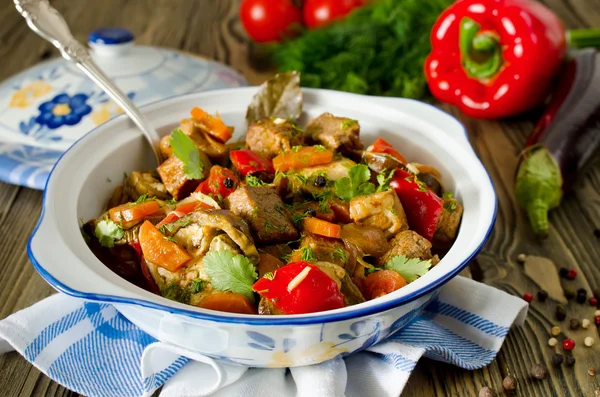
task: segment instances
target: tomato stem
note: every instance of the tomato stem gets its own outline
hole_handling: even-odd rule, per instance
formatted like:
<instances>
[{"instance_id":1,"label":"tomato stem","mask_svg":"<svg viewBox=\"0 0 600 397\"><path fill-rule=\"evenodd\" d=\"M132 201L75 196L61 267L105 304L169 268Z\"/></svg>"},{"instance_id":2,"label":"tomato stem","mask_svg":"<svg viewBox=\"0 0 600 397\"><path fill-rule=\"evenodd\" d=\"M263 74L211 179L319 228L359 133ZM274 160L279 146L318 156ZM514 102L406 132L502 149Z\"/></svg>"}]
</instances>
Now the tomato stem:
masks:
<instances>
[{"instance_id":1,"label":"tomato stem","mask_svg":"<svg viewBox=\"0 0 600 397\"><path fill-rule=\"evenodd\" d=\"M579 29L571 30L567 31L566 35L566 39L569 46L573 48L588 48L586 47L600 48L600 29Z\"/></svg>"},{"instance_id":2,"label":"tomato stem","mask_svg":"<svg viewBox=\"0 0 600 397\"><path fill-rule=\"evenodd\" d=\"M477 22L467 17L463 17L460 23L459 40L459 45L463 67L469 76L479 79L487 79L496 75L503 63L500 45L498 41L498 37L492 32L480 32L481 27Z\"/></svg>"}]
</instances>

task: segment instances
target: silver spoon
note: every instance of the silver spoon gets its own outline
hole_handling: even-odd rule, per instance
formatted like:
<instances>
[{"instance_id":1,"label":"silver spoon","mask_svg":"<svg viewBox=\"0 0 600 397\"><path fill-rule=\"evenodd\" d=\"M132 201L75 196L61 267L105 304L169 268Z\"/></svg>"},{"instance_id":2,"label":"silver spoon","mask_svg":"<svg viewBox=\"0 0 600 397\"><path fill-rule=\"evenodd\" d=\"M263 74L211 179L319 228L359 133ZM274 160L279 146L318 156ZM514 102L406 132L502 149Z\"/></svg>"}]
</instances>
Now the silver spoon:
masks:
<instances>
[{"instance_id":1,"label":"silver spoon","mask_svg":"<svg viewBox=\"0 0 600 397\"><path fill-rule=\"evenodd\" d=\"M134 104L93 61L87 48L74 38L62 15L45 0L14 0L16 8L26 20L29 27L40 36L50 42L59 49L64 58L73 62L90 78L100 87L104 90L109 97L122 108L129 117L140 129L151 145L158 164L162 163L162 157L159 148L160 136L146 118Z\"/></svg>"}]
</instances>

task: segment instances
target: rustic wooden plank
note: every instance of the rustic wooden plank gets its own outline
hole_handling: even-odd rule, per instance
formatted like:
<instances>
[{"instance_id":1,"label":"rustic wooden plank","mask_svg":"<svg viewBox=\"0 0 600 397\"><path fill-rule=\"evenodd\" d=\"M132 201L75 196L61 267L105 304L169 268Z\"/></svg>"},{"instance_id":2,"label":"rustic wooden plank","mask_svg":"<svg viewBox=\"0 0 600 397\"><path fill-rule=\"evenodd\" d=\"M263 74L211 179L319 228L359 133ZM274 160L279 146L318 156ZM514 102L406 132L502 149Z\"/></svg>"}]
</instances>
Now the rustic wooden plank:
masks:
<instances>
[{"instance_id":1,"label":"rustic wooden plank","mask_svg":"<svg viewBox=\"0 0 600 397\"><path fill-rule=\"evenodd\" d=\"M573 194L566 196L562 207L551 214L552 229L548 240L539 242L532 236L525 216L516 206L512 192L512 186L517 157L539 113L534 112L504 122L484 122L466 118L451 107L441 106L465 123L475 149L486 166L496 186L499 198L498 222L490 240L466 274L517 295L536 289L535 283L523 275L522 266L514 260L520 252L550 257L559 266L576 268L580 275L576 280L563 283L570 287L600 288L600 270L596 264L600 248L593 231L600 228L600 171L597 167L585 176ZM259 47L249 42L238 20L238 0L132 0L79 1L57 0L52 4L63 13L77 38L84 41L89 30L108 25L129 27L135 34L139 43L177 48L228 63L241 72L255 85L272 73ZM488 385L500 391L503 376L509 372L519 379L519 396L563 396L590 395L600 382L586 374L589 366L600 368L599 342L593 349L582 348L583 335L597 335L597 330L569 332L579 344L574 353L578 364L573 368L551 368L549 380L540 382L527 379L528 368L535 362L548 362L552 352L561 350L547 347L548 330L554 323L552 302L535 302L524 327L512 330L496 360L483 370L469 371L424 359L417 365L404 394L412 396L475 396L481 387ZM26 256L25 245L41 210L41 193L0 183L0 315L0 319L31 304L54 292L32 268ZM3 79L57 53L52 46L31 32L13 8L11 0L0 0L0 56L3 60L0 75ZM15 353L0 356L0 389L3 395L43 395L50 396L77 395L50 380ZM542 0L561 16L568 27L600 26L600 3L588 0ZM561 325L565 330L570 317L590 317L591 308L571 302L568 306L569 317Z\"/></svg>"}]
</instances>

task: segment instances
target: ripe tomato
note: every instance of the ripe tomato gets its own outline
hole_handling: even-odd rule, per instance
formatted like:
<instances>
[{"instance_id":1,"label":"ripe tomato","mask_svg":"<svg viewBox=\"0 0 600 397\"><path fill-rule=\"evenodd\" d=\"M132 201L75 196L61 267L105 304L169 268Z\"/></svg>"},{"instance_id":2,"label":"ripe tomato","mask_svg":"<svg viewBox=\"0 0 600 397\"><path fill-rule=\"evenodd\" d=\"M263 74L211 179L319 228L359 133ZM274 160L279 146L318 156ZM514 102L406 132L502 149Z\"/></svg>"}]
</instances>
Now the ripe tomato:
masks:
<instances>
[{"instance_id":1,"label":"ripe tomato","mask_svg":"<svg viewBox=\"0 0 600 397\"><path fill-rule=\"evenodd\" d=\"M240 18L245 29L251 38L257 42L263 43L276 41L280 40L286 36L293 34L293 24L301 25L302 17L300 9L294 5L290 0L243 0L240 9Z\"/></svg>"},{"instance_id":2,"label":"ripe tomato","mask_svg":"<svg viewBox=\"0 0 600 397\"><path fill-rule=\"evenodd\" d=\"M366 1L362 0L307 0L304 2L303 15L304 24L310 28L316 28L327 24L334 20L347 15L353 10L364 5Z\"/></svg>"}]
</instances>

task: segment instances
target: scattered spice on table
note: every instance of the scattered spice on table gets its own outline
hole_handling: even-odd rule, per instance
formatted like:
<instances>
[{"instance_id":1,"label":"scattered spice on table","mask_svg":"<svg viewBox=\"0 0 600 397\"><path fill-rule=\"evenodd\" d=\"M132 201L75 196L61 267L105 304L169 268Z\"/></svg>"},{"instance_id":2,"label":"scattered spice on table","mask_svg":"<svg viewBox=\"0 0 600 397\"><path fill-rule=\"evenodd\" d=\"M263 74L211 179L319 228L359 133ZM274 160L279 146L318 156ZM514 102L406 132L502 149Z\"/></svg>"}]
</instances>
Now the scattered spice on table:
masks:
<instances>
[{"instance_id":1,"label":"scattered spice on table","mask_svg":"<svg viewBox=\"0 0 600 397\"><path fill-rule=\"evenodd\" d=\"M598 299L595 297L593 296L588 299L588 301L589 305L594 306L594 307L598 305Z\"/></svg>"},{"instance_id":2,"label":"scattered spice on table","mask_svg":"<svg viewBox=\"0 0 600 397\"><path fill-rule=\"evenodd\" d=\"M523 296L523 298L526 302L531 303L533 300L533 294L531 293L525 293Z\"/></svg>"},{"instance_id":3,"label":"scattered spice on table","mask_svg":"<svg viewBox=\"0 0 600 397\"><path fill-rule=\"evenodd\" d=\"M574 298L575 298L576 294L575 290L571 288L565 288L564 290L564 294L567 299L570 300Z\"/></svg>"},{"instance_id":4,"label":"scattered spice on table","mask_svg":"<svg viewBox=\"0 0 600 397\"><path fill-rule=\"evenodd\" d=\"M585 303L587 300L587 292L585 289L581 288L577 290L577 292L576 301L581 304Z\"/></svg>"},{"instance_id":5,"label":"scattered spice on table","mask_svg":"<svg viewBox=\"0 0 600 397\"><path fill-rule=\"evenodd\" d=\"M564 360L564 356L560 354L556 353L551 357L551 363L556 366L558 366L562 364Z\"/></svg>"},{"instance_id":6,"label":"scattered spice on table","mask_svg":"<svg viewBox=\"0 0 600 397\"><path fill-rule=\"evenodd\" d=\"M559 269L559 273L560 277L565 278L567 278L568 272L569 274L569 269L565 268L566 267L562 267Z\"/></svg>"},{"instance_id":7,"label":"scattered spice on table","mask_svg":"<svg viewBox=\"0 0 600 397\"><path fill-rule=\"evenodd\" d=\"M508 375L504 378L503 383L503 388L508 391L512 391L516 390L517 386L517 381L515 377L511 375Z\"/></svg>"},{"instance_id":8,"label":"scattered spice on table","mask_svg":"<svg viewBox=\"0 0 600 397\"><path fill-rule=\"evenodd\" d=\"M492 388L485 386L487 387L483 387L479 392L479 397L495 397L495 393Z\"/></svg>"},{"instance_id":9,"label":"scattered spice on table","mask_svg":"<svg viewBox=\"0 0 600 397\"><path fill-rule=\"evenodd\" d=\"M555 315L557 320L562 321L566 318L566 312L564 307L560 305L558 305L556 306Z\"/></svg>"},{"instance_id":10,"label":"scattered spice on table","mask_svg":"<svg viewBox=\"0 0 600 397\"><path fill-rule=\"evenodd\" d=\"M589 347L593 346L594 342L595 342L593 338L589 336L584 339L584 345L588 347Z\"/></svg>"},{"instance_id":11,"label":"scattered spice on table","mask_svg":"<svg viewBox=\"0 0 600 397\"><path fill-rule=\"evenodd\" d=\"M600 315L597 315L594 317L594 321L596 325L600 325Z\"/></svg>"},{"instance_id":12,"label":"scattered spice on table","mask_svg":"<svg viewBox=\"0 0 600 397\"><path fill-rule=\"evenodd\" d=\"M566 366L570 367L574 366L574 365L576 361L574 357L572 356L568 356L567 358L566 356L565 362Z\"/></svg>"},{"instance_id":13,"label":"scattered spice on table","mask_svg":"<svg viewBox=\"0 0 600 397\"><path fill-rule=\"evenodd\" d=\"M580 328L581 326L581 321L578 319L571 319L569 323L569 325L572 330L576 330Z\"/></svg>"},{"instance_id":14,"label":"scattered spice on table","mask_svg":"<svg viewBox=\"0 0 600 397\"><path fill-rule=\"evenodd\" d=\"M527 257L524 253L522 253L517 256L517 262L522 263L524 263L526 261Z\"/></svg>"},{"instance_id":15,"label":"scattered spice on table","mask_svg":"<svg viewBox=\"0 0 600 397\"><path fill-rule=\"evenodd\" d=\"M542 380L546 378L548 374L548 370L547 369L544 365L540 364L535 364L530 368L530 373L531 377L536 378L534 379Z\"/></svg>"},{"instance_id":16,"label":"scattered spice on table","mask_svg":"<svg viewBox=\"0 0 600 397\"><path fill-rule=\"evenodd\" d=\"M589 367L588 370L588 374L591 376L595 376L596 372L595 374L595 368L593 367Z\"/></svg>"},{"instance_id":17,"label":"scattered spice on table","mask_svg":"<svg viewBox=\"0 0 600 397\"><path fill-rule=\"evenodd\" d=\"M555 338L553 337L548 340L548 345L552 347L556 346L558 342L559 341Z\"/></svg>"},{"instance_id":18,"label":"scattered spice on table","mask_svg":"<svg viewBox=\"0 0 600 397\"><path fill-rule=\"evenodd\" d=\"M574 269L570 269L567 274L566 277L566 278L571 280L575 279L577 275L577 271Z\"/></svg>"},{"instance_id":19,"label":"scattered spice on table","mask_svg":"<svg viewBox=\"0 0 600 397\"><path fill-rule=\"evenodd\" d=\"M583 319L581 325L583 329L588 329L588 328L590 324L590 320L588 319Z\"/></svg>"},{"instance_id":20,"label":"scattered spice on table","mask_svg":"<svg viewBox=\"0 0 600 397\"><path fill-rule=\"evenodd\" d=\"M551 333L553 336L557 336L560 335L561 332L561 328L558 326L553 326L551 329Z\"/></svg>"},{"instance_id":21,"label":"scattered spice on table","mask_svg":"<svg viewBox=\"0 0 600 397\"><path fill-rule=\"evenodd\" d=\"M600 310L596 310L594 314L595 317L600 316Z\"/></svg>"},{"instance_id":22,"label":"scattered spice on table","mask_svg":"<svg viewBox=\"0 0 600 397\"><path fill-rule=\"evenodd\" d=\"M537 294L538 299L540 302L544 302L547 300L548 296L548 292L544 290L539 290Z\"/></svg>"},{"instance_id":23,"label":"scattered spice on table","mask_svg":"<svg viewBox=\"0 0 600 397\"><path fill-rule=\"evenodd\" d=\"M576 345L574 340L570 338L568 338L563 341L563 348L568 351L573 350L575 346Z\"/></svg>"}]
</instances>

